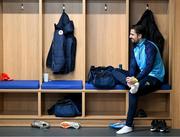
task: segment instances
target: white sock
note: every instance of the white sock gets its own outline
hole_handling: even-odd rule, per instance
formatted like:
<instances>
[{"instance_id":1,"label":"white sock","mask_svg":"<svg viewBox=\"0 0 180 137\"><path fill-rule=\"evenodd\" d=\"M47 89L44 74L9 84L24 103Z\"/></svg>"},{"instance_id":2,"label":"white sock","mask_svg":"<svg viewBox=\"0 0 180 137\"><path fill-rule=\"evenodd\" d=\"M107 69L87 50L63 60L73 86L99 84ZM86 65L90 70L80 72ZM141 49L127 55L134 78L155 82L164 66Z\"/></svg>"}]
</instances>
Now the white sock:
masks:
<instances>
[{"instance_id":1,"label":"white sock","mask_svg":"<svg viewBox=\"0 0 180 137\"><path fill-rule=\"evenodd\" d=\"M119 134L123 134L128 133L133 131L132 127L126 126L124 126L124 127L117 131L116 133Z\"/></svg>"},{"instance_id":2,"label":"white sock","mask_svg":"<svg viewBox=\"0 0 180 137\"><path fill-rule=\"evenodd\" d=\"M139 86L139 82L136 82L135 84L131 86L130 93L134 94L137 93Z\"/></svg>"}]
</instances>

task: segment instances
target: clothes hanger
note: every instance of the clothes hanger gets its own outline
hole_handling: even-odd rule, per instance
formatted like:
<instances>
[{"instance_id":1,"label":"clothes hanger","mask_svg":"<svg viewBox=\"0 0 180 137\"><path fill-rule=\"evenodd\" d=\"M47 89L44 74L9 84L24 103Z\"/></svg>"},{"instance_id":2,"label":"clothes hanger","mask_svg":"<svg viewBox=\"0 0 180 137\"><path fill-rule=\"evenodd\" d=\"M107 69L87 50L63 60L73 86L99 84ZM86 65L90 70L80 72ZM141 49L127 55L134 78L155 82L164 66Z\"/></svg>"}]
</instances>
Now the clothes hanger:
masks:
<instances>
[{"instance_id":1,"label":"clothes hanger","mask_svg":"<svg viewBox=\"0 0 180 137\"><path fill-rule=\"evenodd\" d=\"M21 7L21 8L19 9L24 10L24 5L23 0L22 0Z\"/></svg>"},{"instance_id":2,"label":"clothes hanger","mask_svg":"<svg viewBox=\"0 0 180 137\"><path fill-rule=\"evenodd\" d=\"M62 8L64 13L65 11L65 4L64 3Z\"/></svg>"},{"instance_id":3,"label":"clothes hanger","mask_svg":"<svg viewBox=\"0 0 180 137\"><path fill-rule=\"evenodd\" d=\"M104 9L106 12L108 8L106 3L105 4Z\"/></svg>"}]
</instances>

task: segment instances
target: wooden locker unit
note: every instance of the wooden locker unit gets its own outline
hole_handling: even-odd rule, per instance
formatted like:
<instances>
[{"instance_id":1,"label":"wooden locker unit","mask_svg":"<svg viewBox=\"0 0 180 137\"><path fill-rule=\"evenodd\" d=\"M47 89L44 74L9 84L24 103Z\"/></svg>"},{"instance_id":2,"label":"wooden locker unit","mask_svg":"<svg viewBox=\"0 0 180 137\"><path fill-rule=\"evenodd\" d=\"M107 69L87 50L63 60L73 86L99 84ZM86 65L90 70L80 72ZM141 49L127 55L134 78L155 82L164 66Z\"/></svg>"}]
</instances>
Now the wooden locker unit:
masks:
<instances>
[{"instance_id":1,"label":"wooden locker unit","mask_svg":"<svg viewBox=\"0 0 180 137\"><path fill-rule=\"evenodd\" d=\"M180 97L180 87L179 80L180 68L179 70L180 64L179 65L180 49L179 47L180 43L180 34L179 32L180 28L179 23L180 25L179 11L180 13L180 1L178 0L175 1L174 9L174 13L173 15L177 18L172 19L172 22L175 22L174 31L174 35L172 35L172 39L174 39L174 49L172 49L174 54L173 55L173 63L172 61L173 69L173 82L172 80L173 90L171 95L172 101L172 105L171 103L172 111L172 126L175 128L180 128L180 121L179 117L180 109L179 105L180 103L179 99Z\"/></svg>"},{"instance_id":2,"label":"wooden locker unit","mask_svg":"<svg viewBox=\"0 0 180 137\"><path fill-rule=\"evenodd\" d=\"M127 69L128 63L128 56L126 53L128 52L127 41L127 22L126 1L124 0L113 0L109 1L103 0L87 0L86 19L86 67L87 71L85 72L88 72L91 65L100 66L104 66L111 65L117 68L119 64L122 64L123 68ZM107 5L107 12L105 9L105 5Z\"/></svg>"},{"instance_id":3,"label":"wooden locker unit","mask_svg":"<svg viewBox=\"0 0 180 137\"><path fill-rule=\"evenodd\" d=\"M165 93L166 92L162 93L150 94L141 98L140 98L139 102L138 109L143 108L147 114L149 118L150 117L154 117L155 120L155 117L161 117L165 119L170 119L170 94L169 92Z\"/></svg>"},{"instance_id":4,"label":"wooden locker unit","mask_svg":"<svg viewBox=\"0 0 180 137\"><path fill-rule=\"evenodd\" d=\"M1 0L1 11L0 18L1 16L0 26L1 30L0 35L0 65L0 73L4 72L9 74L13 79L26 80L30 80L39 79L39 66L40 68L39 59L39 49L38 22L39 12L38 14L39 4L38 0L29 0L31 1L26 0L22 2L17 0ZM13 89L15 90L7 89L1 89L0 94L1 99L0 102L0 112L1 118L7 119L10 118L23 118L36 117L38 114L38 98L37 90L26 90Z\"/></svg>"},{"instance_id":5,"label":"wooden locker unit","mask_svg":"<svg viewBox=\"0 0 180 137\"><path fill-rule=\"evenodd\" d=\"M85 33L84 35L85 30L83 26L85 21L83 9L83 1L81 0L66 0L62 1L52 0L43 0L42 3L42 56L42 63L43 61L42 70L42 77L44 72L49 74L49 79L52 80L83 80L84 82L85 74L85 70L84 66L85 60ZM63 11L63 8L73 22L74 24L74 30L75 30L74 34L77 40L76 60L75 69L74 71L69 73L69 74L58 75L54 75L52 71L48 68L46 67L46 63L47 57L51 44L53 38L54 28L54 23L58 24L59 18L60 18ZM58 119L53 115L54 116L50 115L47 114L47 110L58 100L63 98L66 96L70 96L74 94L78 94L80 99L82 99L82 90L42 90L41 93L41 101L40 106L41 110L41 114L40 116L47 119ZM58 123L56 122L55 126Z\"/></svg>"},{"instance_id":6,"label":"wooden locker unit","mask_svg":"<svg viewBox=\"0 0 180 137\"><path fill-rule=\"evenodd\" d=\"M14 1L12 0L7 1L5 0L1 3L3 8L2 14L3 12L3 20L2 18L3 27L2 31L3 35L3 71L9 74L12 78L16 79L31 80L35 79L39 79L39 66L40 68L39 59L39 45L38 40L39 42L38 30L39 26L38 25L38 15L39 17L38 10L38 4L39 6L38 0L27 0L23 1L24 10L21 6L22 2L17 0Z\"/></svg>"},{"instance_id":7,"label":"wooden locker unit","mask_svg":"<svg viewBox=\"0 0 180 137\"><path fill-rule=\"evenodd\" d=\"M0 31L1 29L0 34L0 71L2 74L3 70L3 30L2 32L3 28L3 24L2 19L3 19L3 15L2 12L3 14L2 10L2 6L0 6L0 21L1 19L0 24Z\"/></svg>"},{"instance_id":8,"label":"wooden locker unit","mask_svg":"<svg viewBox=\"0 0 180 137\"><path fill-rule=\"evenodd\" d=\"M5 115L3 116L8 115L37 115L38 113L37 93L15 93L9 92L7 93L1 93L2 96L3 94L3 107L0 109L2 109L0 115Z\"/></svg>"},{"instance_id":9,"label":"wooden locker unit","mask_svg":"<svg viewBox=\"0 0 180 137\"><path fill-rule=\"evenodd\" d=\"M50 116L48 114L48 109L52 108L50 107L52 106L59 100L66 98L70 97L68 96L73 96L77 98L78 99L82 99L81 91L74 92L73 89L71 92L70 90L68 94L67 91L61 92L59 94L59 91L56 92L52 91L46 91L42 92L41 97L41 105L42 103L41 107L42 106L41 110L42 112L41 111L42 116L46 116L46 117ZM83 101L79 100L77 100L81 102ZM55 117L54 114L53 116ZM52 117L51 115L50 117Z\"/></svg>"},{"instance_id":10,"label":"wooden locker unit","mask_svg":"<svg viewBox=\"0 0 180 137\"><path fill-rule=\"evenodd\" d=\"M146 9L148 3L149 9L153 12L155 20L155 21L159 30L162 34L165 40L164 48L163 53L163 59L165 66L166 73L166 77L165 78L166 82L171 82L171 76L168 75L172 75L172 73L169 69L171 61L169 58L170 53L169 51L172 46L170 43L169 38L169 34L171 30L169 30L169 23L170 23L169 19L170 5L170 1L168 0L147 0L149 1L143 0L130 0L130 5L129 9L130 13L129 17L130 21L130 25L136 24L139 20L141 16L142 16Z\"/></svg>"},{"instance_id":11,"label":"wooden locker unit","mask_svg":"<svg viewBox=\"0 0 180 137\"><path fill-rule=\"evenodd\" d=\"M86 93L86 97L85 95L86 101L86 105L85 112L86 116L90 117L97 116L107 116L111 117L116 116L121 116L121 115L125 117L126 113L126 92L121 93L111 93L111 94L106 92L105 94L102 90L102 92ZM108 92L110 92L109 90Z\"/></svg>"},{"instance_id":12,"label":"wooden locker unit","mask_svg":"<svg viewBox=\"0 0 180 137\"><path fill-rule=\"evenodd\" d=\"M86 5L87 9L86 10L86 80L88 75L89 70L91 65L98 66L106 66L111 65L117 68L119 64L122 64L123 68L127 70L128 64L128 49L127 45L128 41L128 35L127 30L128 26L127 13L127 4L125 0L113 0L109 1L103 0L87 0ZM126 116L126 110L127 106L126 101L126 92L116 91L110 90L106 91L100 90L101 91L95 90L85 90L85 117L99 120L99 123L103 122L103 125L106 119L111 119L118 120L119 116L124 119ZM108 126L108 121L104 124Z\"/></svg>"},{"instance_id":13,"label":"wooden locker unit","mask_svg":"<svg viewBox=\"0 0 180 137\"><path fill-rule=\"evenodd\" d=\"M172 60L173 44L172 31L173 25L171 21L173 13L172 8L175 0L85 0L65 0L61 1L57 0L27 0L21 1L15 0L1 0L0 15L0 72L7 72L13 79L30 80L38 80L42 83L43 74L48 73L51 80L83 80L83 89L79 90L53 90L39 89L35 90L3 89L0 90L0 126L9 125L30 126L30 123L35 119L45 120L53 126L59 126L60 122L65 120L78 122L83 126L108 126L109 123L116 122L120 119L126 119L126 115L128 110L128 90L90 90L85 89L85 83L87 79L89 70L91 65L100 66L104 66L111 65L117 68L120 63L124 69L128 69L129 61L129 33L130 25L135 24L142 15L148 2L150 8L154 13L157 24L165 39L165 43L163 55L167 72L167 81L172 85ZM63 9L63 5L70 18L74 22L75 30L75 36L77 40L76 65L74 71L66 75L54 75L50 69L46 67L46 61L53 37L54 29L54 23L58 23L60 17ZM148 117L144 118L135 118L135 125L149 125L152 119L165 119L171 127L171 112L172 108L171 95L172 90L167 91L158 91L140 99L138 108L142 108L147 111ZM82 115L77 117L63 118L59 118L47 114L47 110L59 99L72 94L79 95L82 103ZM22 9L22 1L23 3L24 9ZM152 106L152 102L156 104Z\"/></svg>"},{"instance_id":14,"label":"wooden locker unit","mask_svg":"<svg viewBox=\"0 0 180 137\"><path fill-rule=\"evenodd\" d=\"M43 38L42 36L43 42L43 72L49 73L49 78L53 80L60 79L83 80L84 78L84 59L85 61L84 52L85 48L84 39L84 35L83 24L84 26L83 5L82 0L67 0L63 1L51 0L45 0L42 2L43 6L43 21L42 25L43 31ZM63 4L65 8L65 11L68 15L71 21L72 20L73 21L75 29L74 28L75 32L74 34L77 40L76 62L75 67L75 71L65 75L54 75L50 69L46 67L46 61L47 57L51 44L53 37L54 27L54 23L58 23L60 17L62 12L63 12Z\"/></svg>"},{"instance_id":15,"label":"wooden locker unit","mask_svg":"<svg viewBox=\"0 0 180 137\"><path fill-rule=\"evenodd\" d=\"M147 3L148 4L148 8L153 12L156 23L165 40L164 48L163 53L163 59L165 66L166 73L165 77L165 81L171 85L171 74L172 76L171 63L172 61L170 57L172 53L170 52L173 47L170 35L172 30L171 31L172 26L170 26L170 22L169 18L171 18L170 11L171 13L171 1L169 0L147 0L149 1L143 0L130 0L129 13L129 19L130 25L136 24L145 11L147 7ZM170 107L170 97L171 91L167 92L166 91L158 94L154 94L148 95L142 98L138 103L138 109L143 108L147 113L148 117L152 117L154 119L159 119L163 118L164 119L171 120Z\"/></svg>"}]
</instances>

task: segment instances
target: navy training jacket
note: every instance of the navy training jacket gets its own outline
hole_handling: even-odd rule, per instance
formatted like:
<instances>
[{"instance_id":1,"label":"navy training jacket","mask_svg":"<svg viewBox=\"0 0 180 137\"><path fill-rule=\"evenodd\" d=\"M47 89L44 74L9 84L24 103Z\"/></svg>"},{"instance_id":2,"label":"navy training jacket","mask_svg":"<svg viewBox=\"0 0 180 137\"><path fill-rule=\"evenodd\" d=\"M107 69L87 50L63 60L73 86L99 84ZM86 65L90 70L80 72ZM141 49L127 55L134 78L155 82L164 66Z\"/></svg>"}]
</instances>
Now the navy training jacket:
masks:
<instances>
[{"instance_id":1,"label":"navy training jacket","mask_svg":"<svg viewBox=\"0 0 180 137\"><path fill-rule=\"evenodd\" d=\"M76 39L74 36L74 26L73 21L70 20L67 14L63 11L63 12L59 21L57 25L55 23L54 26L55 27L54 36L51 45L48 55L46 63L46 66L50 68L56 74L65 74L70 72L74 70L75 66L76 47Z\"/></svg>"}]
</instances>

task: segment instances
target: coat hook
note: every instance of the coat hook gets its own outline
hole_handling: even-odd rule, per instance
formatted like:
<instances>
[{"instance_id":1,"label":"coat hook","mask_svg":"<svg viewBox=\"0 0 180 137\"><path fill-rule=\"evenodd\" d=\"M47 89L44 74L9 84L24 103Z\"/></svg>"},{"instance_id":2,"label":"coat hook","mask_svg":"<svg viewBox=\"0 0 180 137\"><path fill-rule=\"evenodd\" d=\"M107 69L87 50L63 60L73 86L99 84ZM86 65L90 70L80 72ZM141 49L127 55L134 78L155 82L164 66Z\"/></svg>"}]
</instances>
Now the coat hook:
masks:
<instances>
[{"instance_id":1,"label":"coat hook","mask_svg":"<svg viewBox=\"0 0 180 137\"><path fill-rule=\"evenodd\" d=\"M146 10L150 9L149 8L149 4L146 5Z\"/></svg>"},{"instance_id":2,"label":"coat hook","mask_svg":"<svg viewBox=\"0 0 180 137\"><path fill-rule=\"evenodd\" d=\"M24 10L24 7L23 0L22 1L21 6L21 10Z\"/></svg>"},{"instance_id":3,"label":"coat hook","mask_svg":"<svg viewBox=\"0 0 180 137\"><path fill-rule=\"evenodd\" d=\"M63 11L65 11L65 5L64 3L62 9L63 7Z\"/></svg>"},{"instance_id":4,"label":"coat hook","mask_svg":"<svg viewBox=\"0 0 180 137\"><path fill-rule=\"evenodd\" d=\"M104 8L106 12L108 8L106 3L104 7Z\"/></svg>"}]
</instances>

